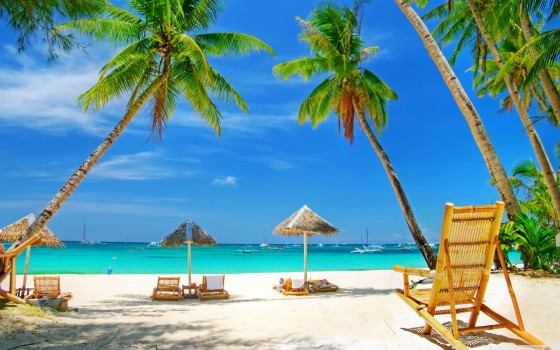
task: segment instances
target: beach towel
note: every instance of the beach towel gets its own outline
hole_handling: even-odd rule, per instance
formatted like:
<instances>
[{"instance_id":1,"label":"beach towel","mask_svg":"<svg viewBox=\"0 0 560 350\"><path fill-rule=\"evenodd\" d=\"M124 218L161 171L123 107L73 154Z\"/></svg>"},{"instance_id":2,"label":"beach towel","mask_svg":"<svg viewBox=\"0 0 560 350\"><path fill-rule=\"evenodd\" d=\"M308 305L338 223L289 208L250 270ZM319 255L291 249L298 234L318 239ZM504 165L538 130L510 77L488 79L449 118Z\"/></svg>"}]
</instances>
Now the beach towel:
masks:
<instances>
[{"instance_id":1,"label":"beach towel","mask_svg":"<svg viewBox=\"0 0 560 350\"><path fill-rule=\"evenodd\" d=\"M209 290L219 290L223 289L223 285L222 283L223 279L223 275L214 275L210 276L206 276L206 289Z\"/></svg>"},{"instance_id":2,"label":"beach towel","mask_svg":"<svg viewBox=\"0 0 560 350\"><path fill-rule=\"evenodd\" d=\"M292 282L292 288L295 289L302 288L304 284L304 280L302 279L293 279Z\"/></svg>"}]
</instances>

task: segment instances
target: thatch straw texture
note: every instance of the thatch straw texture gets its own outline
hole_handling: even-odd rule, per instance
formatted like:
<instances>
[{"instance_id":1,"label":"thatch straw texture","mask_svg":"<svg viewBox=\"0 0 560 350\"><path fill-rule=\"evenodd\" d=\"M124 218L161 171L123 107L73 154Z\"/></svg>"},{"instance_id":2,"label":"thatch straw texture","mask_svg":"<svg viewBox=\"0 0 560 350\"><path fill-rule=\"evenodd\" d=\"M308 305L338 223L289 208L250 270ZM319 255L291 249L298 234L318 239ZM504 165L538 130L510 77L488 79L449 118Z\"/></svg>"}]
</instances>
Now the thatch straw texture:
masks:
<instances>
[{"instance_id":1,"label":"thatch straw texture","mask_svg":"<svg viewBox=\"0 0 560 350\"><path fill-rule=\"evenodd\" d=\"M165 247L177 247L182 245L186 243L186 239L187 221L185 221L174 231L169 235L162 240L161 245ZM217 244L216 240L213 238L202 229L196 223L192 222L193 244L200 246L212 246Z\"/></svg>"},{"instance_id":2,"label":"thatch straw texture","mask_svg":"<svg viewBox=\"0 0 560 350\"><path fill-rule=\"evenodd\" d=\"M334 227L329 223L318 215L305 205L302 208L295 212L273 229L273 233L281 235L300 235L305 234L309 235L316 234L331 235L338 234L339 230Z\"/></svg>"},{"instance_id":3,"label":"thatch straw texture","mask_svg":"<svg viewBox=\"0 0 560 350\"><path fill-rule=\"evenodd\" d=\"M13 242L20 238L34 221L36 215L30 214L25 217L12 224L0 229L0 241L8 241ZM51 230L45 227L41 231L41 235L42 239L37 245L56 247L64 247L64 245L59 239Z\"/></svg>"}]
</instances>

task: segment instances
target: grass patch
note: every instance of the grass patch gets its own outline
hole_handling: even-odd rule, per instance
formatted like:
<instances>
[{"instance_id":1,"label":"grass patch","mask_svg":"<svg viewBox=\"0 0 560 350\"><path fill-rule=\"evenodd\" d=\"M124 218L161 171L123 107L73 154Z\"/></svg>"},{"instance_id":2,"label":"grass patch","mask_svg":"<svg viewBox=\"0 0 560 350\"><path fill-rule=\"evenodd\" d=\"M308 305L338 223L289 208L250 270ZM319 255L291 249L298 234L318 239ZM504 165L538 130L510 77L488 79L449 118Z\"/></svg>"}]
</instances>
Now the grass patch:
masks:
<instances>
[{"instance_id":1,"label":"grass patch","mask_svg":"<svg viewBox=\"0 0 560 350\"><path fill-rule=\"evenodd\" d=\"M29 332L35 332L38 328L51 323L56 322L56 318L54 314L41 308L25 304L16 304L0 298L0 317L3 327L0 327L0 335L5 334Z\"/></svg>"}]
</instances>

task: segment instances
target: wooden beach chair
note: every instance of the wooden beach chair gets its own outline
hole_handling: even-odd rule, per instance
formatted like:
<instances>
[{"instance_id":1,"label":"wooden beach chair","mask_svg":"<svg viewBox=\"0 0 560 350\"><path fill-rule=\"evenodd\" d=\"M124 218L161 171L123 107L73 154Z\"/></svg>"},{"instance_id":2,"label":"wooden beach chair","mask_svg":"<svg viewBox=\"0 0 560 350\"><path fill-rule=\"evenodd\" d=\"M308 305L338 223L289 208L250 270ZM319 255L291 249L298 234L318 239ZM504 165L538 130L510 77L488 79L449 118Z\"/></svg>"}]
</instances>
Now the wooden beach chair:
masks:
<instances>
[{"instance_id":1,"label":"wooden beach chair","mask_svg":"<svg viewBox=\"0 0 560 350\"><path fill-rule=\"evenodd\" d=\"M525 330L520 312L499 244L498 235L504 206L504 202L498 201L496 205L457 207L450 203L446 204L436 269L432 271L394 266L394 270L404 274L404 290L397 289L396 293L425 320L424 335L430 335L432 328L457 349L468 349L458 336L462 334L504 328L508 329L527 342L534 345L545 345ZM517 319L516 324L489 308L483 301L488 284L494 255L497 250ZM409 274L433 279L432 288L422 289L409 289ZM482 312L498 323L493 325L475 326L480 312ZM465 328L458 329L457 317L458 313L470 313L468 324ZM452 322L452 330L448 329L434 316L450 314Z\"/></svg>"},{"instance_id":2,"label":"wooden beach chair","mask_svg":"<svg viewBox=\"0 0 560 350\"><path fill-rule=\"evenodd\" d=\"M153 289L153 293L151 297L152 300L168 300L177 301L183 298L182 297L179 285L180 281L180 277L158 277L157 286Z\"/></svg>"},{"instance_id":3,"label":"wooden beach chair","mask_svg":"<svg viewBox=\"0 0 560 350\"><path fill-rule=\"evenodd\" d=\"M309 284L308 291L314 293L319 292L335 292L339 290L338 286L330 282L325 279L321 280L312 280Z\"/></svg>"},{"instance_id":4,"label":"wooden beach chair","mask_svg":"<svg viewBox=\"0 0 560 350\"><path fill-rule=\"evenodd\" d=\"M282 294L287 295L294 295L299 296L304 295L308 295L309 293L306 287L305 286L305 281L302 279L287 279L282 289Z\"/></svg>"},{"instance_id":5,"label":"wooden beach chair","mask_svg":"<svg viewBox=\"0 0 560 350\"><path fill-rule=\"evenodd\" d=\"M37 299L43 297L60 298L71 298L73 294L69 293L62 293L60 286L60 276L34 276L34 287L33 292L25 297L25 299Z\"/></svg>"},{"instance_id":6,"label":"wooden beach chair","mask_svg":"<svg viewBox=\"0 0 560 350\"><path fill-rule=\"evenodd\" d=\"M198 290L198 296L200 300L226 299L229 298L229 294L224 288L225 279L225 275L213 275L209 276L203 276L202 282Z\"/></svg>"}]
</instances>

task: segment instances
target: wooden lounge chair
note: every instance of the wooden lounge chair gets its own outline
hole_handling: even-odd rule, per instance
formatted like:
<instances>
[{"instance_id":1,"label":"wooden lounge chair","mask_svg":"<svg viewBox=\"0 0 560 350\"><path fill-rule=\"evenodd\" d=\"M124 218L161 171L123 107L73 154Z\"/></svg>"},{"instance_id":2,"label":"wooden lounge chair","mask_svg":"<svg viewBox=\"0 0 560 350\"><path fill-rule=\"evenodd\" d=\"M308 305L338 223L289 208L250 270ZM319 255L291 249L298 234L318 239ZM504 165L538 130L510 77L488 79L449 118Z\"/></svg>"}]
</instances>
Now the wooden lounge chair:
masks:
<instances>
[{"instance_id":1,"label":"wooden lounge chair","mask_svg":"<svg viewBox=\"0 0 560 350\"><path fill-rule=\"evenodd\" d=\"M506 328L532 345L545 345L525 330L519 309L501 250L495 248L499 246L498 235L504 206L504 202L498 201L496 205L457 207L450 203L446 204L436 269L432 271L394 266L394 270L404 274L404 289L395 292L425 320L424 334L430 335L432 328L457 349L468 349L459 337L460 334ZM517 319L517 325L483 304L483 300L488 284L493 258L497 250L510 294ZM409 274L433 279L433 287L426 289L409 289ZM493 325L476 326L477 320L481 311L498 323ZM452 329L448 330L434 316L443 314L450 314L452 322ZM458 313L471 313L466 327L459 329L457 319Z\"/></svg>"},{"instance_id":2,"label":"wooden lounge chair","mask_svg":"<svg viewBox=\"0 0 560 350\"><path fill-rule=\"evenodd\" d=\"M199 287L198 292L198 296L200 300L226 299L229 298L228 292L224 289L225 275L213 275L209 276L203 276L202 283Z\"/></svg>"},{"instance_id":3,"label":"wooden lounge chair","mask_svg":"<svg viewBox=\"0 0 560 350\"><path fill-rule=\"evenodd\" d=\"M339 290L338 286L330 282L325 279L321 280L312 280L310 284L309 285L309 292L315 293L318 292L335 292Z\"/></svg>"},{"instance_id":4,"label":"wooden lounge chair","mask_svg":"<svg viewBox=\"0 0 560 350\"><path fill-rule=\"evenodd\" d=\"M179 285L180 277L158 277L157 286L153 289L153 293L151 297L152 300L168 300L177 301L182 299L182 294Z\"/></svg>"},{"instance_id":5,"label":"wooden lounge chair","mask_svg":"<svg viewBox=\"0 0 560 350\"><path fill-rule=\"evenodd\" d=\"M284 284L283 288L282 289L282 294L287 295L295 295L299 296L304 295L308 295L309 293L306 287L303 279L287 279Z\"/></svg>"},{"instance_id":6,"label":"wooden lounge chair","mask_svg":"<svg viewBox=\"0 0 560 350\"><path fill-rule=\"evenodd\" d=\"M68 299L72 297L72 293L61 293L60 284L60 276L34 276L34 288L32 293L26 296L25 295L25 300L32 299L38 299L43 297L60 298L64 297Z\"/></svg>"}]
</instances>

